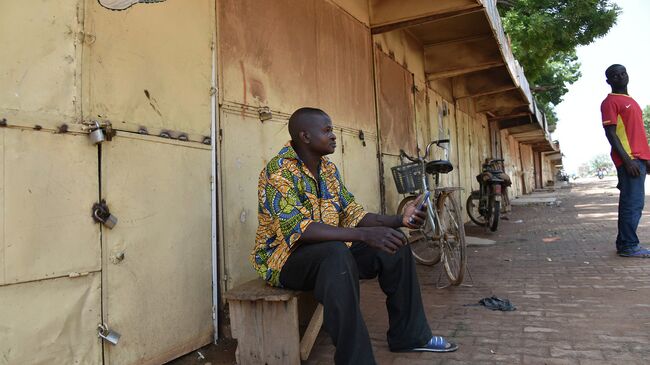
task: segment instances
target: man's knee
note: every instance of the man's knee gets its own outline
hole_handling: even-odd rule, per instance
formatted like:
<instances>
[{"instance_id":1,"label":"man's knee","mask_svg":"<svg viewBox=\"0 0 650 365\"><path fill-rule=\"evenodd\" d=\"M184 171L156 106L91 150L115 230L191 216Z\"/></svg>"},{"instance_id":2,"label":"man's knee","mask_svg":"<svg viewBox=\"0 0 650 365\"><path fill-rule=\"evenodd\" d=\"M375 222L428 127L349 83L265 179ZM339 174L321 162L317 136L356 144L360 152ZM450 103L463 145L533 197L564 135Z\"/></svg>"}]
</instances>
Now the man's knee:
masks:
<instances>
[{"instance_id":1,"label":"man's knee","mask_svg":"<svg viewBox=\"0 0 650 365\"><path fill-rule=\"evenodd\" d=\"M319 245L323 245L323 249L327 252L326 256L324 260L325 264L331 266L339 266L344 265L346 266L354 263L354 259L348 247L344 242L340 241L331 241L319 243Z\"/></svg>"}]
</instances>

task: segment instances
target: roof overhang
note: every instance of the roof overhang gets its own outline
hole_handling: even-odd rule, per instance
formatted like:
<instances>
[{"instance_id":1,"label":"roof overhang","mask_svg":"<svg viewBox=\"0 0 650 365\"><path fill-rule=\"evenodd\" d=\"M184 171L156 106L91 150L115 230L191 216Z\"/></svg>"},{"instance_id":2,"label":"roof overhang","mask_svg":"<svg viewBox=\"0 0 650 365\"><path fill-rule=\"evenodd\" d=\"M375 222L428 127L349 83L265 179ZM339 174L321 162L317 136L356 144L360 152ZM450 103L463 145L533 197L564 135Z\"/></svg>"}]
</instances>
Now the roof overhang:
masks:
<instances>
[{"instance_id":1,"label":"roof overhang","mask_svg":"<svg viewBox=\"0 0 650 365\"><path fill-rule=\"evenodd\" d=\"M486 113L491 121L524 121L528 125L526 132L516 132L517 139L523 143L532 144L537 151L556 150L557 146L553 144L548 133L545 117L537 107L522 68L514 58L509 41L504 32L496 6L496 0L412 0L407 2L392 0L370 0L370 22L372 34L377 34L400 30L405 30L418 39L424 49L425 73L428 81L446 79L451 80L454 99L472 98L478 112Z\"/></svg>"}]
</instances>

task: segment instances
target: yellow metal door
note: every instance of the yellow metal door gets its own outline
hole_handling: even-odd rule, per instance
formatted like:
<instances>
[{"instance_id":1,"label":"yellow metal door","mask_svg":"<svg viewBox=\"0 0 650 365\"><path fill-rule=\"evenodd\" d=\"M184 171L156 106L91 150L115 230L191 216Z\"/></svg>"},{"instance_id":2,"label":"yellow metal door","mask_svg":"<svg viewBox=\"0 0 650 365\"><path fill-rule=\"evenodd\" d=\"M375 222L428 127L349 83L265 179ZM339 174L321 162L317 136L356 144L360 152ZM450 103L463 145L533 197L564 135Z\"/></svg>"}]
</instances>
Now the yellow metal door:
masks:
<instances>
[{"instance_id":1,"label":"yellow metal door","mask_svg":"<svg viewBox=\"0 0 650 365\"><path fill-rule=\"evenodd\" d=\"M101 321L100 294L100 251L99 228L91 219L90 208L98 198L97 150L84 136L11 128L0 128L0 364L101 364L101 348L97 333L97 324Z\"/></svg>"},{"instance_id":2,"label":"yellow metal door","mask_svg":"<svg viewBox=\"0 0 650 365\"><path fill-rule=\"evenodd\" d=\"M112 214L118 218L118 224L111 230L104 228L102 233L103 273L102 291L104 322L122 336L116 346L104 341L105 364L160 364L209 343L213 333L212 310L211 251L211 148L198 143L184 142L121 132L112 140L101 145L101 196L106 200Z\"/></svg>"}]
</instances>

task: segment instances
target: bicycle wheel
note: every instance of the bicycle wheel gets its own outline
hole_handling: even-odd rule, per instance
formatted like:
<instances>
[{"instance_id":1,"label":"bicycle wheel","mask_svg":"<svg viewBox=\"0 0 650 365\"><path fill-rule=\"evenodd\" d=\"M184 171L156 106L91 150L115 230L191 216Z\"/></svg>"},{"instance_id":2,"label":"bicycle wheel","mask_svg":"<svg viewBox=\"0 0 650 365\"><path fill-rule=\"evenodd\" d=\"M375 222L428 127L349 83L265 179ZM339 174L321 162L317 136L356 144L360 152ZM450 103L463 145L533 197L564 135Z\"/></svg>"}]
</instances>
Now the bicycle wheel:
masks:
<instances>
[{"instance_id":1,"label":"bicycle wheel","mask_svg":"<svg viewBox=\"0 0 650 365\"><path fill-rule=\"evenodd\" d=\"M500 214L500 201L497 201L495 195L490 195L488 203L488 225L487 225L492 232L496 231L498 226Z\"/></svg>"},{"instance_id":2,"label":"bicycle wheel","mask_svg":"<svg viewBox=\"0 0 650 365\"><path fill-rule=\"evenodd\" d=\"M442 258L447 275L452 285L460 285L463 280L465 272L467 259L465 233L460 206L455 197L450 193L440 195L437 206L440 223L439 231L440 243L442 250Z\"/></svg>"},{"instance_id":3,"label":"bicycle wheel","mask_svg":"<svg viewBox=\"0 0 650 365\"><path fill-rule=\"evenodd\" d=\"M440 261L441 253L438 244L433 240L434 234L434 230L433 217L429 214L424 224L420 229L414 230L410 230L406 234L414 257L417 263L430 266L436 264ZM403 214L403 209L407 203L416 199L416 196L410 196L403 199L398 206L397 213L399 215Z\"/></svg>"},{"instance_id":4,"label":"bicycle wheel","mask_svg":"<svg viewBox=\"0 0 650 365\"><path fill-rule=\"evenodd\" d=\"M485 218L481 215L479 211L480 197L480 191L476 190L471 192L467 199L466 204L466 210L470 219L476 224L480 226L486 226Z\"/></svg>"},{"instance_id":5,"label":"bicycle wheel","mask_svg":"<svg viewBox=\"0 0 650 365\"><path fill-rule=\"evenodd\" d=\"M503 186L502 187L502 197L500 206L501 210L503 213L510 212L511 210L511 206L507 187Z\"/></svg>"}]
</instances>

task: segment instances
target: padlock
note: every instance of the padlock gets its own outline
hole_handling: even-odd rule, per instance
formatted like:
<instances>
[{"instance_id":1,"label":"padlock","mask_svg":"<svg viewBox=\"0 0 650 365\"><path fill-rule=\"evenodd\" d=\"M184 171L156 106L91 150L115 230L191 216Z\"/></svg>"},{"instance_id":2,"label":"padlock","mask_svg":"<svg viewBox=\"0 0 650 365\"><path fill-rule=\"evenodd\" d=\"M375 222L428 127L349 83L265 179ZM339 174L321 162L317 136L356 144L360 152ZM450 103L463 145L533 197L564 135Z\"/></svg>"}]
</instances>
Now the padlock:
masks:
<instances>
[{"instance_id":1,"label":"padlock","mask_svg":"<svg viewBox=\"0 0 650 365\"><path fill-rule=\"evenodd\" d=\"M105 201L102 199L100 203L95 203L92 208L92 216L96 223L101 223L107 227L107 228L111 229L117 224L118 220L115 216L111 214Z\"/></svg>"},{"instance_id":2,"label":"padlock","mask_svg":"<svg viewBox=\"0 0 650 365\"><path fill-rule=\"evenodd\" d=\"M89 135L90 141L94 144L98 144L104 142L106 139L106 137L98 122L95 122L96 128L91 131Z\"/></svg>"},{"instance_id":3,"label":"padlock","mask_svg":"<svg viewBox=\"0 0 650 365\"><path fill-rule=\"evenodd\" d=\"M98 327L98 336L103 339L107 341L113 345L117 345L119 340L121 336L118 332L109 329L107 325L103 324L99 324Z\"/></svg>"},{"instance_id":4,"label":"padlock","mask_svg":"<svg viewBox=\"0 0 650 365\"><path fill-rule=\"evenodd\" d=\"M96 209L94 213L94 217L105 226L110 229L114 228L118 221L117 217L109 213L106 215L102 216L100 209Z\"/></svg>"}]
</instances>

